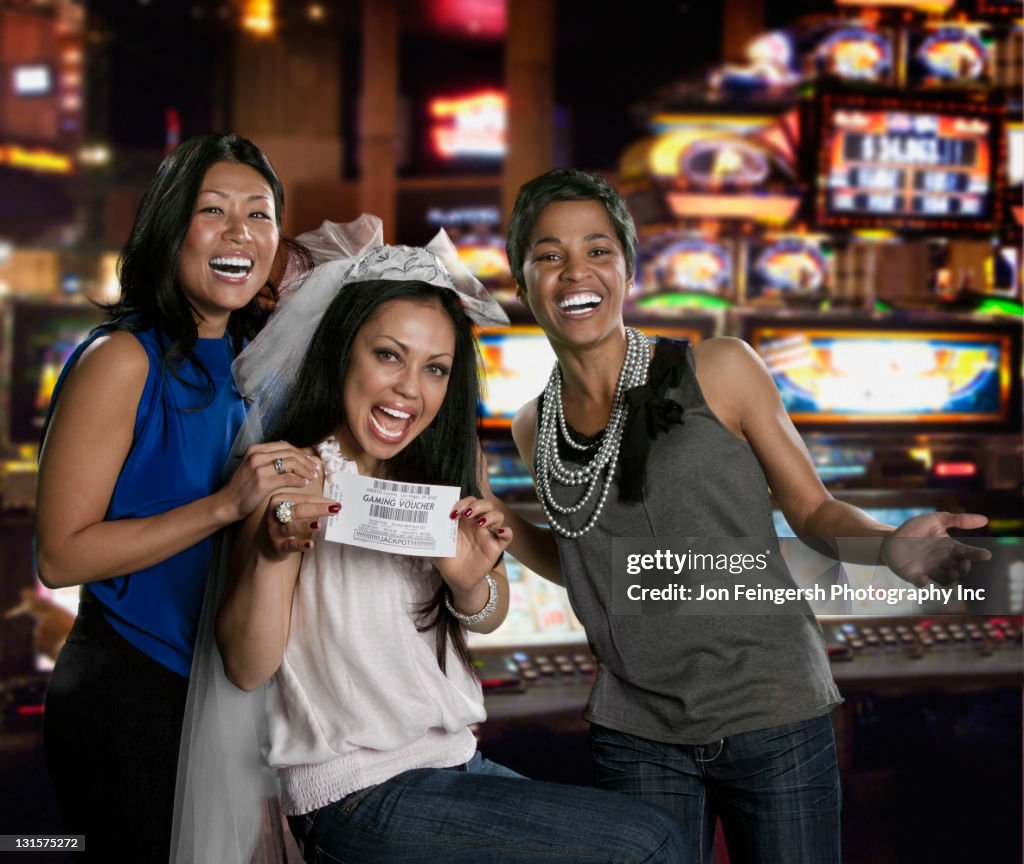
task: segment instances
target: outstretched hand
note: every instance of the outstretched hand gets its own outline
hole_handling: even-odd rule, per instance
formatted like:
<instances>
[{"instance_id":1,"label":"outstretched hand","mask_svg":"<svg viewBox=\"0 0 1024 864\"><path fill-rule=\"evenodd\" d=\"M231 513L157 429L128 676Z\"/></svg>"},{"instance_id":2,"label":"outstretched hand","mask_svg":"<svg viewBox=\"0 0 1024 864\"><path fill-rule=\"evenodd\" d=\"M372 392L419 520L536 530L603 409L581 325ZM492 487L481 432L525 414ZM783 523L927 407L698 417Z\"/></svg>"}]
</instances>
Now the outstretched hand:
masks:
<instances>
[{"instance_id":1,"label":"outstretched hand","mask_svg":"<svg viewBox=\"0 0 1024 864\"><path fill-rule=\"evenodd\" d=\"M912 517L903 523L883 541L881 553L884 563L901 578L918 587L924 587L930 580L945 586L969 574L973 561L984 561L991 558L991 552L983 548L967 545L950 536L948 532L950 528L968 530L983 527L989 520L981 514L953 514L946 511Z\"/></svg>"},{"instance_id":2,"label":"outstretched hand","mask_svg":"<svg viewBox=\"0 0 1024 864\"><path fill-rule=\"evenodd\" d=\"M456 556L451 558L439 558L434 561L443 578L453 590L470 591L482 581L486 573L493 569L499 558L512 539L512 530L503 526L503 514L496 509L490 500L467 497L460 500L453 509L451 517L459 522Z\"/></svg>"}]
</instances>

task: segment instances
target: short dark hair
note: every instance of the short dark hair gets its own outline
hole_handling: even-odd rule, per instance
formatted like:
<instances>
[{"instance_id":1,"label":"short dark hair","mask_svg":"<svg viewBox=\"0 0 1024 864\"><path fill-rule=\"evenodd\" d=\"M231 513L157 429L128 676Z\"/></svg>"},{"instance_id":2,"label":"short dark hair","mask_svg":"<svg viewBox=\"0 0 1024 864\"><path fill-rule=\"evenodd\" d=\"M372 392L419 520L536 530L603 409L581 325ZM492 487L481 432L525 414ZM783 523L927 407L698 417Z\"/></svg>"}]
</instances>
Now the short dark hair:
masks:
<instances>
[{"instance_id":1,"label":"short dark hair","mask_svg":"<svg viewBox=\"0 0 1024 864\"><path fill-rule=\"evenodd\" d=\"M633 275L636 260L637 236L635 224L624 199L603 176L574 169L553 169L527 182L520 188L509 222L506 250L513 277L518 285L525 289L523 266L529 247L529 239L535 223L543 209L553 202L596 200L604 206L615 229L624 251L627 278Z\"/></svg>"},{"instance_id":2,"label":"short dark hair","mask_svg":"<svg viewBox=\"0 0 1024 864\"><path fill-rule=\"evenodd\" d=\"M272 422L273 430L266 440L285 440L299 447L313 446L336 432L346 421L341 395L356 334L386 303L399 300L439 304L452 320L455 334L455 351L445 397L433 422L381 468L388 479L459 486L463 495L479 496L477 448L477 406L479 399L479 354L470 323L454 291L415 280L372 280L346 285L329 306L315 332L279 418ZM460 626L443 605L448 589L442 580L438 593L420 610L421 631L436 630L436 650L439 667L444 671L449 637L466 668L472 668Z\"/></svg>"},{"instance_id":3,"label":"short dark hair","mask_svg":"<svg viewBox=\"0 0 1024 864\"><path fill-rule=\"evenodd\" d=\"M198 334L194 308L177 281L178 260L191 220L203 179L210 168L221 161L251 166L266 180L272 191L276 221L280 229L284 200L283 186L269 160L255 144L239 135L207 133L188 138L163 159L142 200L129 237L117 262L121 291L120 300L106 307L115 329L140 330L157 327L166 343L165 360L173 368L182 358L191 357ZM246 307L231 314L227 330L236 351L261 328L278 295L275 280L283 271L285 258L292 251L307 268L311 261L299 245L282 237L263 299L255 296Z\"/></svg>"}]
</instances>

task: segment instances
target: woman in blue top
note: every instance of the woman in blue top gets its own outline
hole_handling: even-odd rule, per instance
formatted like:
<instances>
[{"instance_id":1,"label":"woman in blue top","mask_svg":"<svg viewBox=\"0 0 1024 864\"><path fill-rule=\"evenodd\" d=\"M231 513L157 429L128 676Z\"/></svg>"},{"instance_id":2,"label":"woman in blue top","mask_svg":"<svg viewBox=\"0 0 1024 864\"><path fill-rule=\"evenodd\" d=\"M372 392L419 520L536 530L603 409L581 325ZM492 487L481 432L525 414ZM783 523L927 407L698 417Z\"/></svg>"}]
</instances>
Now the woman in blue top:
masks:
<instances>
[{"instance_id":1,"label":"woman in blue top","mask_svg":"<svg viewBox=\"0 0 1024 864\"><path fill-rule=\"evenodd\" d=\"M211 534L247 516L274 488L304 484L318 475L317 461L287 444L274 442L251 447L225 483L221 481L224 463L245 411L229 370L234 356L262 324L291 250L303 261L301 248L279 237L282 186L267 158L250 142L235 135L201 135L184 142L163 161L142 202L120 261L121 300L108 308L110 319L74 353L58 383L41 453L37 510L38 570L48 587L83 585L79 615L53 673L46 704L45 739L51 777L68 833L85 835L89 858L107 861L122 853L141 861L167 860L179 739L195 635L210 558Z\"/></svg>"}]
</instances>

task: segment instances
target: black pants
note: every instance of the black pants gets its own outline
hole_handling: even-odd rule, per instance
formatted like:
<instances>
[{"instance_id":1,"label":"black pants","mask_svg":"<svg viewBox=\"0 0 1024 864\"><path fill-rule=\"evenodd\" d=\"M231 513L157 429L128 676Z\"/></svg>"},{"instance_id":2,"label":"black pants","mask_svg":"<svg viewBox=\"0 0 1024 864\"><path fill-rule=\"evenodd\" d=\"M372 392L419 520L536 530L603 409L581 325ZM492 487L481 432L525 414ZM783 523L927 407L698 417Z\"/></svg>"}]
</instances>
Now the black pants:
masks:
<instances>
[{"instance_id":1,"label":"black pants","mask_svg":"<svg viewBox=\"0 0 1024 864\"><path fill-rule=\"evenodd\" d=\"M48 768L67 834L85 834L85 854L76 858L98 862L125 860L163 864L168 861L178 754L188 680L163 667L123 639L108 623L96 603L83 603L72 631L55 666L46 698L44 734Z\"/></svg>"}]
</instances>

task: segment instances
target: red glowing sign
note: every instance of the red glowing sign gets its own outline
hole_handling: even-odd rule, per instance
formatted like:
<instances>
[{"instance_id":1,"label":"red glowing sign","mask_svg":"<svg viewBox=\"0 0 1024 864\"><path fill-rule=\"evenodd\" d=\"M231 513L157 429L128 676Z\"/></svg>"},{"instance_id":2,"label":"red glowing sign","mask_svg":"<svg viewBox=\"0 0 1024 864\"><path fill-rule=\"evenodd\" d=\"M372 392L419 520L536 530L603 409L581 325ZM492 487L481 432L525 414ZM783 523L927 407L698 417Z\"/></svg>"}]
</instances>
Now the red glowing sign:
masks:
<instances>
[{"instance_id":1,"label":"red glowing sign","mask_svg":"<svg viewBox=\"0 0 1024 864\"><path fill-rule=\"evenodd\" d=\"M465 156L500 158L506 154L506 96L501 92L490 90L455 97L433 99L430 104L430 115L436 121L431 136L435 151L444 158L449 159Z\"/></svg>"}]
</instances>

